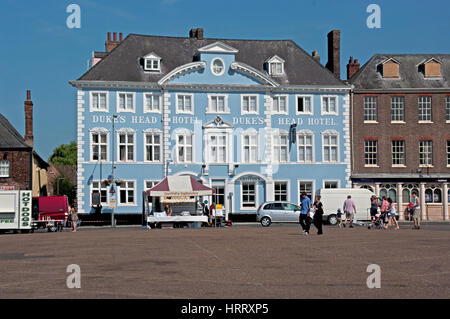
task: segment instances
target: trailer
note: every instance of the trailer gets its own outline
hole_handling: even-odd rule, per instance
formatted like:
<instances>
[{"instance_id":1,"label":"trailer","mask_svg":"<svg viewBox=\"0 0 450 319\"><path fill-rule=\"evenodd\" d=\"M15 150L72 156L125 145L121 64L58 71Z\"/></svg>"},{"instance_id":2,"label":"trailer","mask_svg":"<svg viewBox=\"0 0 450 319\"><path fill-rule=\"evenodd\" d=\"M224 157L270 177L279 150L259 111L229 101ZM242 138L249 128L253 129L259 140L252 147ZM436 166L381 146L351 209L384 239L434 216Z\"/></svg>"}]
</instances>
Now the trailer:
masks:
<instances>
[{"instance_id":1,"label":"trailer","mask_svg":"<svg viewBox=\"0 0 450 319\"><path fill-rule=\"evenodd\" d=\"M0 232L4 232L9 231L25 233L34 232L35 229L43 228L49 231L61 231L67 223L68 212L67 197L63 196L51 197L32 197L31 191L27 190L14 190L12 191L0 191Z\"/></svg>"}]
</instances>

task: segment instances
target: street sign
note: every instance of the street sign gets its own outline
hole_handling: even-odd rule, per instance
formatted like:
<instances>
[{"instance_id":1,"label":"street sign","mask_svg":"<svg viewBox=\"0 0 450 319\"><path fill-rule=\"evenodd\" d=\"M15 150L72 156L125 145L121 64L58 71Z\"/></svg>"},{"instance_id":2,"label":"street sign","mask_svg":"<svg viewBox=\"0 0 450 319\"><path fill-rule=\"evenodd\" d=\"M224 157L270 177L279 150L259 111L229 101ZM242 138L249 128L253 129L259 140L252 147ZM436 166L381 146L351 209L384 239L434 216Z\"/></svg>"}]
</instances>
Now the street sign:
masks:
<instances>
[{"instance_id":1,"label":"street sign","mask_svg":"<svg viewBox=\"0 0 450 319\"><path fill-rule=\"evenodd\" d=\"M116 208L116 200L111 199L110 202L109 207L112 209Z\"/></svg>"},{"instance_id":2,"label":"street sign","mask_svg":"<svg viewBox=\"0 0 450 319\"><path fill-rule=\"evenodd\" d=\"M110 190L110 194L115 194L116 192L114 188L114 184L112 184Z\"/></svg>"}]
</instances>

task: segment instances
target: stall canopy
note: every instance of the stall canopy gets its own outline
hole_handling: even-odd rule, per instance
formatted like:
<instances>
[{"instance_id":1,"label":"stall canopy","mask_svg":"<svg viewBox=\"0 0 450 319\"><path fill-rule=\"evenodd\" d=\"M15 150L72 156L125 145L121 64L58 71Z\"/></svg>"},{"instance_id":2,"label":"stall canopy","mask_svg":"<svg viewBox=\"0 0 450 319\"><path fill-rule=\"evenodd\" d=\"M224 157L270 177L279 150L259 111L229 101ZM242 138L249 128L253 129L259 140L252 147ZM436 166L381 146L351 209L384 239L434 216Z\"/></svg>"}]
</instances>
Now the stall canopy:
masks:
<instances>
[{"instance_id":1,"label":"stall canopy","mask_svg":"<svg viewBox=\"0 0 450 319\"><path fill-rule=\"evenodd\" d=\"M202 184L190 176L168 176L159 183L147 191L147 196L166 197L193 196L197 197L200 196L209 196L215 193L215 190Z\"/></svg>"}]
</instances>

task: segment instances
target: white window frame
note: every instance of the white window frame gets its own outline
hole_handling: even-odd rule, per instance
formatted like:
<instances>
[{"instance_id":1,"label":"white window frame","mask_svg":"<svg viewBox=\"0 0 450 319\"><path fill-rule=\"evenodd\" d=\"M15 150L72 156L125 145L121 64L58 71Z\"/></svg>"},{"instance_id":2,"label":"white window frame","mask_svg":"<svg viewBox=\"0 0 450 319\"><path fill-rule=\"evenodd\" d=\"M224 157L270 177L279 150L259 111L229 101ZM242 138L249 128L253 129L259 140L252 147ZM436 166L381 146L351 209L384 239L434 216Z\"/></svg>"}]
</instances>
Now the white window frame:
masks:
<instances>
[{"instance_id":1,"label":"white window frame","mask_svg":"<svg viewBox=\"0 0 450 319\"><path fill-rule=\"evenodd\" d=\"M289 138L289 134L284 132L275 132L272 136L272 162L281 164L290 162ZM281 159L276 159L275 156L275 148L278 147L280 148L280 158L281 156L281 148L283 147L286 146L286 153L287 157L286 161L282 161ZM285 136L287 139L287 143L284 145L281 144L277 145L275 143L275 138L280 137L281 139L281 136Z\"/></svg>"},{"instance_id":2,"label":"white window frame","mask_svg":"<svg viewBox=\"0 0 450 319\"><path fill-rule=\"evenodd\" d=\"M212 59L210 69L211 69L211 73L216 76L220 76L224 74L225 70L225 63L223 59L219 57L214 57L216 58ZM215 61L220 61L222 64L222 70L218 73L215 72L214 67L215 67L214 64Z\"/></svg>"},{"instance_id":3,"label":"white window frame","mask_svg":"<svg viewBox=\"0 0 450 319\"><path fill-rule=\"evenodd\" d=\"M109 162L110 160L110 136L109 131L105 129L106 130L93 130L89 132L90 134L90 161L93 162L97 162L101 161L104 162ZM94 160L93 157L94 154L93 149L94 144L93 141L93 134L106 134L106 158L105 160L101 159ZM103 144L99 142L99 156L101 156L101 153L100 146L105 144Z\"/></svg>"},{"instance_id":4,"label":"white window frame","mask_svg":"<svg viewBox=\"0 0 450 319\"><path fill-rule=\"evenodd\" d=\"M392 167L406 167L406 141L404 140L392 140L391 143L391 161ZM395 154L402 154L403 156L403 164L395 164L394 162ZM403 153L395 152L393 151L395 150L399 148L399 146L395 146L395 149L394 148L394 143L396 142L403 142Z\"/></svg>"},{"instance_id":5,"label":"white window frame","mask_svg":"<svg viewBox=\"0 0 450 319\"><path fill-rule=\"evenodd\" d=\"M447 167L450 167L450 140L447 140L446 142L446 146L447 162Z\"/></svg>"},{"instance_id":6,"label":"white window frame","mask_svg":"<svg viewBox=\"0 0 450 319\"><path fill-rule=\"evenodd\" d=\"M109 112L109 92L107 91L90 91L90 98L89 102L90 108L90 112ZM104 94L106 95L105 102L105 108L103 109L98 109L94 108L93 103L93 95L96 94L101 95L99 94ZM98 101L100 101L99 98Z\"/></svg>"},{"instance_id":7,"label":"white window frame","mask_svg":"<svg viewBox=\"0 0 450 319\"><path fill-rule=\"evenodd\" d=\"M99 190L100 192L100 202L102 206L108 205L109 203L110 198L109 197L109 190L108 192L109 187L105 185L105 187L102 187L102 181L98 180L93 180L90 186L90 206L92 206L92 199L93 191L95 190ZM106 192L106 202L102 202L101 199L101 190L107 191ZM94 183L100 183L98 184L100 187L95 188L94 185Z\"/></svg>"},{"instance_id":8,"label":"white window frame","mask_svg":"<svg viewBox=\"0 0 450 319\"><path fill-rule=\"evenodd\" d=\"M10 169L11 169L11 165L9 160L0 160L0 178L9 178L11 174ZM5 171L8 173L3 173Z\"/></svg>"},{"instance_id":9,"label":"white window frame","mask_svg":"<svg viewBox=\"0 0 450 319\"><path fill-rule=\"evenodd\" d=\"M418 122L421 123L433 123L432 120L432 96L428 95L426 96L419 96L418 99ZM429 119L421 119L421 117L428 117L428 109L429 111Z\"/></svg>"},{"instance_id":10,"label":"white window frame","mask_svg":"<svg viewBox=\"0 0 450 319\"><path fill-rule=\"evenodd\" d=\"M401 124L405 123L405 97L403 96L391 96L391 102L390 113L391 123L401 123ZM402 120L398 120L398 119L393 120L392 116L394 115L392 114L393 108L393 103L394 105L393 99L396 98L400 98L398 99L402 100L402 108L396 110L402 110L403 116L402 115L403 119ZM399 101L394 102L399 105L400 105Z\"/></svg>"},{"instance_id":11,"label":"white window frame","mask_svg":"<svg viewBox=\"0 0 450 319\"><path fill-rule=\"evenodd\" d=\"M450 96L446 96L446 123L450 123Z\"/></svg>"},{"instance_id":12,"label":"white window frame","mask_svg":"<svg viewBox=\"0 0 450 319\"><path fill-rule=\"evenodd\" d=\"M159 93L144 93L143 96L143 113L154 113L161 114L162 112L162 95ZM146 102L148 97L150 97L152 101L152 108L151 110L147 108ZM159 104L159 108L158 110L154 109L153 108L155 99L157 99Z\"/></svg>"},{"instance_id":13,"label":"white window frame","mask_svg":"<svg viewBox=\"0 0 450 319\"><path fill-rule=\"evenodd\" d=\"M117 150L116 159L117 159L116 163L135 163L136 161L136 146L137 142L136 137L136 132L133 130L128 129L126 130L121 130L117 131L116 135L117 141L116 139L117 146L116 144ZM120 144L121 146L120 139L120 135L123 135L121 134L126 134L126 140L125 144L126 148L125 160L120 160ZM133 135L133 160L128 160L128 145L129 145L128 141L128 137L129 133Z\"/></svg>"},{"instance_id":14,"label":"white window frame","mask_svg":"<svg viewBox=\"0 0 450 319\"><path fill-rule=\"evenodd\" d=\"M295 95L296 111L296 115L314 115L314 95L309 95L297 94L299 95ZM310 100L311 109L310 112L299 112L298 109L298 98L309 98Z\"/></svg>"},{"instance_id":15,"label":"white window frame","mask_svg":"<svg viewBox=\"0 0 450 319\"><path fill-rule=\"evenodd\" d=\"M194 114L194 94L192 93L178 93L176 94L175 95L175 106L176 114ZM191 103L191 111L186 111L185 108L185 99L186 97L190 97ZM178 99L181 95L183 98L183 110L180 110L178 104Z\"/></svg>"},{"instance_id":16,"label":"white window frame","mask_svg":"<svg viewBox=\"0 0 450 319\"><path fill-rule=\"evenodd\" d=\"M275 187L276 183L285 183L286 185L286 201L290 202L290 180L274 180L273 187L274 200L276 201L276 197L275 199L276 193L276 189Z\"/></svg>"},{"instance_id":17,"label":"white window frame","mask_svg":"<svg viewBox=\"0 0 450 319\"><path fill-rule=\"evenodd\" d=\"M323 95L320 97L321 101L321 115L339 115L339 96L337 95ZM335 112L331 112L324 110L324 99L331 99L334 98L336 103L335 106L336 110Z\"/></svg>"},{"instance_id":18,"label":"white window frame","mask_svg":"<svg viewBox=\"0 0 450 319\"><path fill-rule=\"evenodd\" d=\"M289 113L289 96L287 95L282 94L278 94L273 96L272 110L272 114L283 114L288 115ZM280 111L279 104L280 99L284 99L285 101L285 111ZM275 100L278 100L278 110L275 110Z\"/></svg>"},{"instance_id":19,"label":"white window frame","mask_svg":"<svg viewBox=\"0 0 450 319\"><path fill-rule=\"evenodd\" d=\"M135 180L123 180L121 186L117 186L117 206L124 207L132 207L137 206L137 181ZM127 196L127 203L121 203L120 200L120 192L123 188L124 183L126 186L125 190L126 189L128 192L128 184L129 182L133 182L133 189L132 189L134 193L133 199L134 199L133 203L128 203L128 193Z\"/></svg>"},{"instance_id":20,"label":"white window frame","mask_svg":"<svg viewBox=\"0 0 450 319\"><path fill-rule=\"evenodd\" d=\"M245 180L240 182L240 210L247 211L253 211L257 209L258 207L259 200L258 191L258 181L245 181ZM253 207L244 207L243 204L243 198L244 194L243 192L244 184L253 184L255 187L255 206Z\"/></svg>"},{"instance_id":21,"label":"white window frame","mask_svg":"<svg viewBox=\"0 0 450 319\"><path fill-rule=\"evenodd\" d=\"M117 92L116 96L116 100L117 104L116 105L116 109L117 113L135 113L136 109L136 93L134 92ZM127 106L127 95L132 95L132 109L124 108L126 109L121 109L120 106L120 95L123 95L121 94L125 94L125 106Z\"/></svg>"},{"instance_id":22,"label":"white window frame","mask_svg":"<svg viewBox=\"0 0 450 319\"><path fill-rule=\"evenodd\" d=\"M206 111L207 115L208 113L213 114L230 114L230 110L228 104L228 95L226 94L208 94L208 107ZM213 110L212 106L213 102L213 98L214 100L216 97L218 103L218 98L223 98L224 100L224 109L223 111ZM217 106L219 105L217 104L216 104Z\"/></svg>"},{"instance_id":23,"label":"white window frame","mask_svg":"<svg viewBox=\"0 0 450 319\"><path fill-rule=\"evenodd\" d=\"M330 180L326 179L328 180L323 180L322 183L322 188L325 189L325 184L328 183L336 183L337 187L335 188L340 188L340 180ZM331 189L333 189L332 187Z\"/></svg>"},{"instance_id":24,"label":"white window frame","mask_svg":"<svg viewBox=\"0 0 450 319\"><path fill-rule=\"evenodd\" d=\"M310 183L312 184L311 187L312 188L311 193L311 204L315 203L314 202L315 194L315 187L316 181L313 179L309 179L305 180L301 179L298 179L297 182L297 186L296 190L297 194L297 203L300 207L301 203L301 199L300 184L303 183Z\"/></svg>"},{"instance_id":25,"label":"white window frame","mask_svg":"<svg viewBox=\"0 0 450 319\"><path fill-rule=\"evenodd\" d=\"M248 132L248 131L242 133L241 144L241 152L242 150L241 162L247 164L254 164L259 162L259 136L257 132ZM245 148L248 147L249 149L249 161L245 161ZM255 149L255 161L251 161L251 149ZM251 144L251 138L253 137L257 138L256 139L256 145ZM245 145L245 137L249 136L249 145Z\"/></svg>"},{"instance_id":26,"label":"white window frame","mask_svg":"<svg viewBox=\"0 0 450 319\"><path fill-rule=\"evenodd\" d=\"M143 143L144 149L143 147L144 153L144 162L149 163L161 163L162 161L163 153L162 132L156 131L154 132L144 132L143 135ZM153 160L155 159L149 160L147 158L147 146L151 146L153 150L152 154L154 159L154 154L155 154L154 150L155 146L159 146L159 160ZM147 144L147 137L148 135L152 135L152 142L151 144ZM155 135L159 136L159 144L155 144L154 141L154 136L157 136Z\"/></svg>"},{"instance_id":27,"label":"white window frame","mask_svg":"<svg viewBox=\"0 0 450 319\"><path fill-rule=\"evenodd\" d=\"M363 99L363 113L364 123L378 123L378 96L364 96ZM366 112L368 109L368 107L370 107L375 110L374 115L375 119L366 119ZM366 99L370 99L372 101L367 101L367 103L366 104Z\"/></svg>"},{"instance_id":28,"label":"white window frame","mask_svg":"<svg viewBox=\"0 0 450 319\"><path fill-rule=\"evenodd\" d=\"M433 140L422 140L420 141L419 142L419 167L433 167ZM422 142L429 142L431 143L431 161L430 165L429 163L424 164L420 163L420 154L422 154L421 149L422 148L421 146ZM427 159L430 159L428 156L427 155ZM428 160L427 161L428 163Z\"/></svg>"},{"instance_id":29,"label":"white window frame","mask_svg":"<svg viewBox=\"0 0 450 319\"><path fill-rule=\"evenodd\" d=\"M146 71L161 72L161 59L159 58L145 58L144 61L144 70ZM157 66L155 69L154 65L154 62L157 62ZM149 61L150 63L150 68L149 65Z\"/></svg>"},{"instance_id":30,"label":"white window frame","mask_svg":"<svg viewBox=\"0 0 450 319\"><path fill-rule=\"evenodd\" d=\"M229 152L229 134L226 132L220 131L216 131L218 132L210 133L206 134L206 158L206 162L211 165L225 165L229 163L229 156L228 158ZM224 153L225 161L218 161L219 158L218 153L219 155L219 148L224 148ZM216 147L216 154L217 160L214 160L212 154L212 147ZM218 145L219 137L223 137L225 138L225 140L224 144ZM216 138L217 144L213 145L211 144L211 140L212 136Z\"/></svg>"},{"instance_id":31,"label":"white window frame","mask_svg":"<svg viewBox=\"0 0 450 319\"><path fill-rule=\"evenodd\" d=\"M284 63L280 61L272 61L274 62L269 62L268 65L269 71L269 75L274 76L280 76L284 75ZM272 72L272 65L280 65L281 67L281 72L278 72L278 70L276 66L275 67L275 72Z\"/></svg>"},{"instance_id":32,"label":"white window frame","mask_svg":"<svg viewBox=\"0 0 450 319\"><path fill-rule=\"evenodd\" d=\"M313 132L298 132L297 135L297 162L300 163L310 164L315 162L315 136ZM306 147L310 146L308 145L300 145L300 143L299 141L301 137L305 137L307 136L311 136L312 140L311 149L312 147L312 160L310 161L304 161L300 160L300 152L299 150L301 146Z\"/></svg>"},{"instance_id":33,"label":"white window frame","mask_svg":"<svg viewBox=\"0 0 450 319\"><path fill-rule=\"evenodd\" d=\"M364 140L364 166L367 167L378 167L379 161L379 156L378 151L379 149L378 140ZM366 163L366 156L367 154L371 154L372 156L372 158L369 159L369 161L373 161L373 155L374 153L375 155L375 163ZM367 147L374 148L375 148L375 152L367 152ZM366 143L371 143L371 145L367 146Z\"/></svg>"},{"instance_id":34,"label":"white window frame","mask_svg":"<svg viewBox=\"0 0 450 319\"><path fill-rule=\"evenodd\" d=\"M241 94L241 115L254 114L259 114L259 95L257 94ZM244 100L245 98L249 98L249 103L248 105L250 110L250 98L252 97L256 97L256 110L254 111L245 111L244 108Z\"/></svg>"},{"instance_id":35,"label":"white window frame","mask_svg":"<svg viewBox=\"0 0 450 319\"><path fill-rule=\"evenodd\" d=\"M328 132L322 132L322 162L324 163L333 164L340 163L340 145L339 140L340 142L340 136L338 132L332 132L334 133ZM325 146L326 148L325 141L325 137L326 137L330 136L328 137L335 136L337 137L337 145L336 143L337 151L337 160L335 161L325 161ZM335 145L328 145L329 147ZM330 153L330 160L331 158L331 151Z\"/></svg>"},{"instance_id":36,"label":"white window frame","mask_svg":"<svg viewBox=\"0 0 450 319\"><path fill-rule=\"evenodd\" d=\"M191 132L184 132L182 133L177 133L176 136L176 148L175 150L176 154L175 154L177 164L178 163L194 163L194 141L194 134ZM181 147L191 147L191 154L192 158L191 161L185 161L187 160L180 161L179 154L179 148ZM186 142L182 145L179 144L179 136L184 136L184 140L186 141L186 136L190 136L192 141L190 146L186 144ZM185 159L187 153L185 148L184 153L184 157Z\"/></svg>"}]
</instances>

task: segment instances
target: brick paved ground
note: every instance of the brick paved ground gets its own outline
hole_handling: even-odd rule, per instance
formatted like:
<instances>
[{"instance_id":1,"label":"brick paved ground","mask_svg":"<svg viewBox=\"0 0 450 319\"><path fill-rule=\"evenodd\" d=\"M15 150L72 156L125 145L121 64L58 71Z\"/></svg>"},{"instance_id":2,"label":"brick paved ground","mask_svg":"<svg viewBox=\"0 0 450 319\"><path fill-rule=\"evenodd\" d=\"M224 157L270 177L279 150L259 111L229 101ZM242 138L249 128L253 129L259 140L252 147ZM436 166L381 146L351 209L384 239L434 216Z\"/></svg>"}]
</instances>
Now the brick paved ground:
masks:
<instances>
[{"instance_id":1,"label":"brick paved ground","mask_svg":"<svg viewBox=\"0 0 450 319\"><path fill-rule=\"evenodd\" d=\"M385 231L369 230L363 227L341 229L326 226L324 236L302 236L297 225L262 227L249 225L218 229L166 229L145 231L138 228L83 230L77 232L21 234L0 234L0 298L247 298L450 298L450 226L439 227L427 226L420 230L413 230L408 226L402 225L403 229ZM66 289L66 267L70 264L78 264L81 268L81 289ZM381 289L367 289L367 266L373 263L381 266Z\"/></svg>"}]
</instances>

